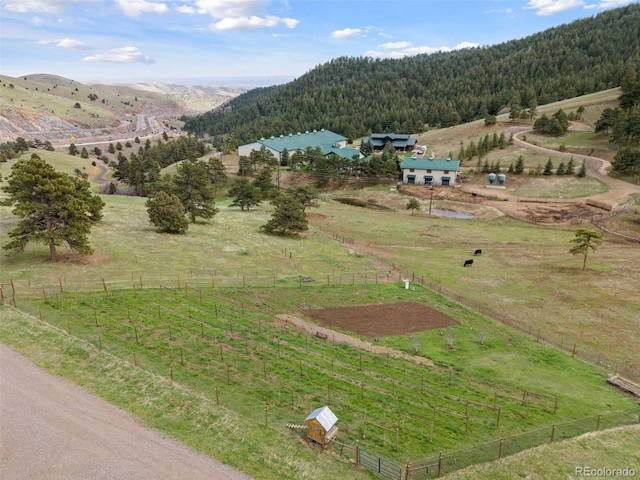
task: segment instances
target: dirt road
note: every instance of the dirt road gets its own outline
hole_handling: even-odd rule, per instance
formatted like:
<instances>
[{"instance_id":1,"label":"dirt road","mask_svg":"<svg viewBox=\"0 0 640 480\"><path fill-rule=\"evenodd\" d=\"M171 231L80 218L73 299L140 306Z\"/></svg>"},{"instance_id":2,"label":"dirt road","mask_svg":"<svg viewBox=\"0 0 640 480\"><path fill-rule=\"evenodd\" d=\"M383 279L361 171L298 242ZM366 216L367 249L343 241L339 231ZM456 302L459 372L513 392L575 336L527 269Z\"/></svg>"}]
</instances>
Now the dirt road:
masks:
<instances>
[{"instance_id":1,"label":"dirt road","mask_svg":"<svg viewBox=\"0 0 640 480\"><path fill-rule=\"evenodd\" d=\"M61 378L52 376L6 346L0 344L0 480L38 479L57 480L148 480L251 480L247 476L209 457L200 454L178 442L163 436L158 432L144 427L133 417Z\"/></svg>"}]
</instances>

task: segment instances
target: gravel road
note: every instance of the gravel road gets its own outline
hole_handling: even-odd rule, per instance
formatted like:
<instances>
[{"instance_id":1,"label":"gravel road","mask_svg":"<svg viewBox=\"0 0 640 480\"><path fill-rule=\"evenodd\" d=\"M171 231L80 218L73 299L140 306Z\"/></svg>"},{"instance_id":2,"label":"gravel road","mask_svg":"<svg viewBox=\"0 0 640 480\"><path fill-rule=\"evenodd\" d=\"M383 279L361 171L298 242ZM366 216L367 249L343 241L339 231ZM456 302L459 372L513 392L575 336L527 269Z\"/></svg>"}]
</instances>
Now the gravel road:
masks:
<instances>
[{"instance_id":1,"label":"gravel road","mask_svg":"<svg viewBox=\"0 0 640 480\"><path fill-rule=\"evenodd\" d=\"M174 480L251 480L247 476L207 456L200 454L180 443L142 426L135 418L61 378L53 376L4 345L0 344L0 480Z\"/></svg>"}]
</instances>

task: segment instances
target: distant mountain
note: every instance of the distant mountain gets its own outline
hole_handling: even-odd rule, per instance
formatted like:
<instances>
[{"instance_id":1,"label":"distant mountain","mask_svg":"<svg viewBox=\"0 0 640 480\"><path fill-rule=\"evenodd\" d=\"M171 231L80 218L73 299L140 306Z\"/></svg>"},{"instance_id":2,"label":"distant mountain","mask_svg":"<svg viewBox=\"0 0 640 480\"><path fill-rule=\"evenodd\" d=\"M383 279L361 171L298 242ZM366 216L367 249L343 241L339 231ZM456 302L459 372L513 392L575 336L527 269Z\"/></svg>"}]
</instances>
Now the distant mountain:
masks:
<instances>
[{"instance_id":1,"label":"distant mountain","mask_svg":"<svg viewBox=\"0 0 640 480\"><path fill-rule=\"evenodd\" d=\"M421 132L428 126L444 127L479 119L507 108L520 110L618 86L627 67L640 69L640 4L632 4L520 39L493 46L395 59L337 58L284 85L250 90L217 109L202 115L185 119L184 128L199 135L233 136L240 142L252 141L259 137L325 128L354 139L375 132Z\"/></svg>"},{"instance_id":2,"label":"distant mountain","mask_svg":"<svg viewBox=\"0 0 640 480\"><path fill-rule=\"evenodd\" d=\"M154 84L85 84L69 79L49 74L33 74L16 78L0 75L0 142L9 141L21 136L28 140L33 139L49 140L68 139L72 136L80 138L116 135L127 126L135 125L138 115L152 116L161 121L204 112L222 104L247 90L240 87L221 87Z\"/></svg>"}]
</instances>

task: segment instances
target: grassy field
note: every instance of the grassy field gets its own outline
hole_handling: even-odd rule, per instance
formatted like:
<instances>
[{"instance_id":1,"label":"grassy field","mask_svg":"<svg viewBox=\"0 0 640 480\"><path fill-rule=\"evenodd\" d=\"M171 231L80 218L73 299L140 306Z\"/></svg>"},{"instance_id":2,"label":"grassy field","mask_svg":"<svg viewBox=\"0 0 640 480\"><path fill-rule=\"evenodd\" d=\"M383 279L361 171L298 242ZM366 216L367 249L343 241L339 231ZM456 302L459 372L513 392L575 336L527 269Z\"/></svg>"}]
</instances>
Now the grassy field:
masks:
<instances>
[{"instance_id":1,"label":"grassy field","mask_svg":"<svg viewBox=\"0 0 640 480\"><path fill-rule=\"evenodd\" d=\"M582 259L568 254L575 227L541 227L507 218L479 205L467 205L477 216L469 220L413 215L404 208L408 197L383 186L360 191L345 190L323 195L319 207L310 211L310 232L293 239L263 235L258 229L272 214L268 203L245 213L229 206L229 198L218 199L219 212L213 220L192 225L185 236L160 235L149 225L143 198L105 195L104 219L90 234L96 253L83 259L64 251L58 264L47 263L47 248L32 244L21 254L0 257L0 283L6 296L15 290L17 307L31 314L30 318L4 306L0 312L0 339L56 373L62 374L191 445L260 478L363 478L367 475L302 446L301 435L284 427L287 422L298 423L314 408L330 402L341 420L340 439L351 445L356 439L399 463L540 427L635 406L633 400L605 386L606 374L620 371L640 377L636 346L640 345L639 251L637 245L609 235L582 272ZM304 309L402 301L415 299L449 315L460 323L446 330L383 338L377 344L433 360L431 369L410 361L381 357L281 328L273 316L285 313L305 318ZM577 197L603 190L599 181L556 178L523 180L517 187L522 195L553 196L558 189ZM430 418L432 406L460 414L464 411L462 398L505 408L500 428L495 427L495 410L480 407L466 434L458 416L442 413L429 443L430 426L415 420ZM9 206L0 206L0 245L8 242L7 232L17 224ZM334 197L359 197L389 208L379 211L333 201ZM87 161L53 153L46 159L71 172ZM484 251L470 269L461 266L477 247ZM396 448L393 430L399 423L403 432L401 448ZM402 289L401 278L411 278L416 291ZM265 402L270 404L269 428L264 428ZM435 198L434 208L446 208L452 202ZM483 129L485 125L471 125L467 139ZM563 344L565 353L547 346L546 341ZM602 362L602 369L588 365L577 358ZM530 391L531 403L513 401ZM554 416L549 399L558 398L558 411ZM9 173L9 163L0 165L4 180ZM553 471L570 468L558 459ZM625 226L633 223L634 217L619 218ZM38 322L40 314L55 330ZM527 156L529 164L546 159ZM517 155L512 146L501 154Z\"/></svg>"},{"instance_id":2,"label":"grassy field","mask_svg":"<svg viewBox=\"0 0 640 480\"><path fill-rule=\"evenodd\" d=\"M640 434L640 426L631 426L595 433L590 433L575 439L552 445L545 445L504 459L496 463L473 466L445 476L446 480L460 480L473 478L479 480L510 480L516 478L526 478L532 480L546 480L552 478L579 478L581 473L585 472L590 468L590 477L600 479L625 476L630 476L631 469L637 476L640 469L640 457L636 442ZM622 472L611 474L601 470L622 470Z\"/></svg>"}]
</instances>

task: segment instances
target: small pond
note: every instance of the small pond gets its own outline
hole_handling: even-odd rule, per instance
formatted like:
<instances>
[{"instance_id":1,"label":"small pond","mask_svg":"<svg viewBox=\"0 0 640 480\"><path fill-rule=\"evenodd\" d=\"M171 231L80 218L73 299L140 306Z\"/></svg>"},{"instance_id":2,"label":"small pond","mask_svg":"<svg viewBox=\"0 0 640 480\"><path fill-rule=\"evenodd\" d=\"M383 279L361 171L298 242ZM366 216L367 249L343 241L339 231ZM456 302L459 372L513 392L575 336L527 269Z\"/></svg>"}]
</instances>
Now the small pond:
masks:
<instances>
[{"instance_id":1,"label":"small pond","mask_svg":"<svg viewBox=\"0 0 640 480\"><path fill-rule=\"evenodd\" d=\"M432 209L431 211L432 215L448 217L449 218L465 219L469 219L473 218L473 215L469 214L454 212L455 211L436 209Z\"/></svg>"}]
</instances>

